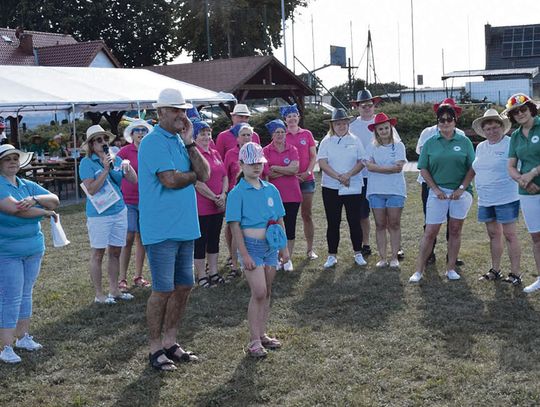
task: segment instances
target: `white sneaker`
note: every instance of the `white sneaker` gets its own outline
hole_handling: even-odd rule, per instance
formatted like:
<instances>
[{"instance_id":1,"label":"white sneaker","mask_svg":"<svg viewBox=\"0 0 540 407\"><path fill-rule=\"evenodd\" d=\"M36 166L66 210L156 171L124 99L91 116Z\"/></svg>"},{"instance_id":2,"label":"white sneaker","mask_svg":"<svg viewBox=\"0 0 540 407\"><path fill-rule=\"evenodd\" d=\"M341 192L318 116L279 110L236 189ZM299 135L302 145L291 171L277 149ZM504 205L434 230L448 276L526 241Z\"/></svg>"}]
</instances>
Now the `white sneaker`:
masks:
<instances>
[{"instance_id":1,"label":"white sneaker","mask_svg":"<svg viewBox=\"0 0 540 407\"><path fill-rule=\"evenodd\" d=\"M6 345L0 354L0 360L1 360L7 363L17 363L21 362L21 358L15 353L12 346L10 346Z\"/></svg>"},{"instance_id":2,"label":"white sneaker","mask_svg":"<svg viewBox=\"0 0 540 407\"><path fill-rule=\"evenodd\" d=\"M389 266L391 268L399 268L400 266L399 260L395 259L390 261Z\"/></svg>"},{"instance_id":3,"label":"white sneaker","mask_svg":"<svg viewBox=\"0 0 540 407\"><path fill-rule=\"evenodd\" d=\"M450 280L458 280L461 278L459 274L454 270L450 270L445 273L446 277Z\"/></svg>"},{"instance_id":4,"label":"white sneaker","mask_svg":"<svg viewBox=\"0 0 540 407\"><path fill-rule=\"evenodd\" d=\"M276 271L279 271L283 269L283 264L279 261L278 260L278 265L276 267Z\"/></svg>"},{"instance_id":5,"label":"white sneaker","mask_svg":"<svg viewBox=\"0 0 540 407\"><path fill-rule=\"evenodd\" d=\"M540 276L534 283L524 288L523 291L526 293L531 293L540 289Z\"/></svg>"},{"instance_id":6,"label":"white sneaker","mask_svg":"<svg viewBox=\"0 0 540 407\"><path fill-rule=\"evenodd\" d=\"M111 299L113 299L115 302L119 300L123 300L128 301L133 299L134 297L132 294L128 293L122 293L118 296L116 296L116 297L111 294L108 294L108 298Z\"/></svg>"},{"instance_id":7,"label":"white sneaker","mask_svg":"<svg viewBox=\"0 0 540 407\"><path fill-rule=\"evenodd\" d=\"M362 266L368 265L361 253L358 253L354 255L354 259L357 265Z\"/></svg>"},{"instance_id":8,"label":"white sneaker","mask_svg":"<svg viewBox=\"0 0 540 407\"><path fill-rule=\"evenodd\" d=\"M415 283L419 282L422 278L423 277L423 273L417 271L409 278L409 282L411 283Z\"/></svg>"},{"instance_id":9,"label":"white sneaker","mask_svg":"<svg viewBox=\"0 0 540 407\"><path fill-rule=\"evenodd\" d=\"M388 262L385 260L381 260L377 262L375 266L377 268L383 268L388 267Z\"/></svg>"},{"instance_id":10,"label":"white sneaker","mask_svg":"<svg viewBox=\"0 0 540 407\"><path fill-rule=\"evenodd\" d=\"M337 258L334 256L328 256L327 260L324 264L323 267L325 268L329 268L335 266L337 263Z\"/></svg>"},{"instance_id":11,"label":"white sneaker","mask_svg":"<svg viewBox=\"0 0 540 407\"><path fill-rule=\"evenodd\" d=\"M25 333L22 339L17 339L15 343L15 347L18 348L24 349L28 351L34 351L43 348L43 346L35 341L34 341L32 336L28 335L28 333Z\"/></svg>"},{"instance_id":12,"label":"white sneaker","mask_svg":"<svg viewBox=\"0 0 540 407\"><path fill-rule=\"evenodd\" d=\"M102 300L95 296L94 303L99 304L116 304L116 302L114 298L110 296L106 297Z\"/></svg>"},{"instance_id":13,"label":"white sneaker","mask_svg":"<svg viewBox=\"0 0 540 407\"><path fill-rule=\"evenodd\" d=\"M318 258L319 257L313 250L309 250L311 251L307 252L307 258L310 260L314 260Z\"/></svg>"},{"instance_id":14,"label":"white sneaker","mask_svg":"<svg viewBox=\"0 0 540 407\"><path fill-rule=\"evenodd\" d=\"M288 271L289 272L294 271L294 268L291 260L288 260L287 262L283 264L283 267L284 271Z\"/></svg>"}]
</instances>

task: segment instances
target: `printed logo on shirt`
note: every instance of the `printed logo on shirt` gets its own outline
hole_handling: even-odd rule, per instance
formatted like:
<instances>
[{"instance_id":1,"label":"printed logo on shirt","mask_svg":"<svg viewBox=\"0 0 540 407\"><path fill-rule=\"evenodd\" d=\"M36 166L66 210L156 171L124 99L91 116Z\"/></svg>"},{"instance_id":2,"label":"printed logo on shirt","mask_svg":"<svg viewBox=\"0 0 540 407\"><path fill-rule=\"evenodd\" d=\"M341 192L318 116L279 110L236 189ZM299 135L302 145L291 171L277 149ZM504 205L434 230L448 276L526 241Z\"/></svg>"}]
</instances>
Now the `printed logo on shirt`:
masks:
<instances>
[{"instance_id":1,"label":"printed logo on shirt","mask_svg":"<svg viewBox=\"0 0 540 407\"><path fill-rule=\"evenodd\" d=\"M531 142L536 144L537 143L540 141L540 137L536 135L531 138Z\"/></svg>"},{"instance_id":2,"label":"printed logo on shirt","mask_svg":"<svg viewBox=\"0 0 540 407\"><path fill-rule=\"evenodd\" d=\"M285 157L283 161L287 166L290 162L290 159L287 157Z\"/></svg>"},{"instance_id":3,"label":"printed logo on shirt","mask_svg":"<svg viewBox=\"0 0 540 407\"><path fill-rule=\"evenodd\" d=\"M301 145L306 145L307 143L305 139L302 139L300 142Z\"/></svg>"},{"instance_id":4,"label":"printed logo on shirt","mask_svg":"<svg viewBox=\"0 0 540 407\"><path fill-rule=\"evenodd\" d=\"M461 151L461 147L459 146L455 146L454 145L453 150L457 152L460 151Z\"/></svg>"},{"instance_id":5,"label":"printed logo on shirt","mask_svg":"<svg viewBox=\"0 0 540 407\"><path fill-rule=\"evenodd\" d=\"M274 205L274 201L272 197L269 197L267 201L267 203L269 207L273 207Z\"/></svg>"}]
</instances>

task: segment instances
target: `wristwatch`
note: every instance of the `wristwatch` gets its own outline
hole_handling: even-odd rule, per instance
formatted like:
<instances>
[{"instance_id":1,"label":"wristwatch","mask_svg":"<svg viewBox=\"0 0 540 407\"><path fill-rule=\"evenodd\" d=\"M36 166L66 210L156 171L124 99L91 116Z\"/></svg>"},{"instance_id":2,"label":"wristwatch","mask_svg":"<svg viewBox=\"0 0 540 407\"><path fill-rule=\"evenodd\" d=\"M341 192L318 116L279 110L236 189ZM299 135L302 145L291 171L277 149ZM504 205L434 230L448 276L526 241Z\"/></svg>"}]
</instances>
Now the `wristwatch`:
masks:
<instances>
[{"instance_id":1,"label":"wristwatch","mask_svg":"<svg viewBox=\"0 0 540 407\"><path fill-rule=\"evenodd\" d=\"M197 143L193 142L192 143L185 145L186 149L188 149L192 148L196 146L196 144Z\"/></svg>"},{"instance_id":2,"label":"wristwatch","mask_svg":"<svg viewBox=\"0 0 540 407\"><path fill-rule=\"evenodd\" d=\"M461 190L465 190L465 187L463 184L459 185L458 189L459 188Z\"/></svg>"}]
</instances>

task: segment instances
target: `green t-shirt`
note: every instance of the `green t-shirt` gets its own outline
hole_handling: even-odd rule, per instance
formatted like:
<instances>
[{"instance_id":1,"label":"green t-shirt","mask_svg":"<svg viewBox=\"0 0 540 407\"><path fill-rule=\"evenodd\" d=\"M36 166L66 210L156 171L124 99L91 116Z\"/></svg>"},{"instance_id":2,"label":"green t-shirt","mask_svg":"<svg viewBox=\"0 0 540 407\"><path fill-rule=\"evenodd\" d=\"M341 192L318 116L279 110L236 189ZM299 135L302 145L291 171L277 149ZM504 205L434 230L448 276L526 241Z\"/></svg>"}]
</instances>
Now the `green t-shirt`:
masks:
<instances>
[{"instance_id":1,"label":"green t-shirt","mask_svg":"<svg viewBox=\"0 0 540 407\"><path fill-rule=\"evenodd\" d=\"M436 184L440 187L447 188L453 190L458 189L474 161L475 155L472 143L467 137L459 134L454 131L453 137L449 140L445 139L438 130L423 146L418 162L418 169L426 169L430 174ZM472 188L470 184L466 190L472 194Z\"/></svg>"},{"instance_id":2,"label":"green t-shirt","mask_svg":"<svg viewBox=\"0 0 540 407\"><path fill-rule=\"evenodd\" d=\"M521 175L522 174L527 173L540 164L540 117L535 117L533 126L529 132L528 137L524 136L521 126L512 133L509 149L509 158L516 158L518 161L517 168ZM540 175L534 178L533 181L536 185L540 186ZM520 187L519 190L519 194L526 195L530 195L528 192Z\"/></svg>"}]
</instances>

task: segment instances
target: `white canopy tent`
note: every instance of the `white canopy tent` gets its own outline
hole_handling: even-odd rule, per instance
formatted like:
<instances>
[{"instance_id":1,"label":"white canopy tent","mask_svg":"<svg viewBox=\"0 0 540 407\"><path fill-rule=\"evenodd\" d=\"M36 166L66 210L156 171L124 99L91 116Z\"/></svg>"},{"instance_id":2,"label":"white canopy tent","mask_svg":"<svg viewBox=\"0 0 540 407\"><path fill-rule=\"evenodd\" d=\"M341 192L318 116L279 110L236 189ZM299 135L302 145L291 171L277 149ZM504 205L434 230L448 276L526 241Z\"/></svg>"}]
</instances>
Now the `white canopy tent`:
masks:
<instances>
[{"instance_id":1,"label":"white canopy tent","mask_svg":"<svg viewBox=\"0 0 540 407\"><path fill-rule=\"evenodd\" d=\"M152 109L152 103L155 103L161 90L168 88L174 88L180 90L187 101L196 104L214 104L237 101L232 94L214 91L180 81L143 69L63 67L17 66L0 65L0 116L16 116L20 114L32 114L32 112L55 112L62 111L71 113L73 120L73 144L77 148L76 141L75 114L82 112L104 112ZM77 181L77 165L75 165L75 176ZM76 196L78 201L78 188Z\"/></svg>"},{"instance_id":2,"label":"white canopy tent","mask_svg":"<svg viewBox=\"0 0 540 407\"><path fill-rule=\"evenodd\" d=\"M233 102L237 99L231 94L216 92L180 81L143 69L98 68L14 66L0 65L0 115L15 115L20 112L43 111L73 111L77 112L94 111L112 111L150 109L163 88L175 88L180 90L186 100L199 104L217 104L223 102Z\"/></svg>"}]
</instances>

